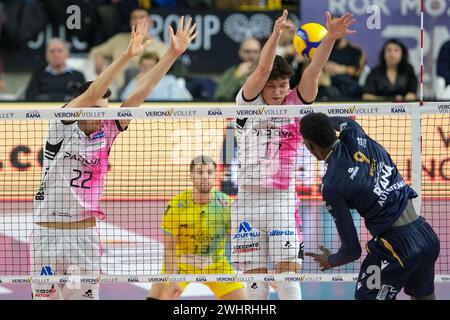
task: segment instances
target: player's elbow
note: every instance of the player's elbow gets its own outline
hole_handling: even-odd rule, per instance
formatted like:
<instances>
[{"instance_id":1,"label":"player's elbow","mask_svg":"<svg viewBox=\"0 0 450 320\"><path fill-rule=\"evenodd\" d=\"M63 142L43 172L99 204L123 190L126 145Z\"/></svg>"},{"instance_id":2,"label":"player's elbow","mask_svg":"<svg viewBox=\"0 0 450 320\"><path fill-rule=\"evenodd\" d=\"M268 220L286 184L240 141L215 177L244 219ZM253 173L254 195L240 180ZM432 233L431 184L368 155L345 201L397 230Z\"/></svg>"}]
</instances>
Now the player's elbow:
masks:
<instances>
[{"instance_id":1,"label":"player's elbow","mask_svg":"<svg viewBox=\"0 0 450 320\"><path fill-rule=\"evenodd\" d=\"M361 247L359 245L358 247L351 250L348 255L348 259L351 261L354 261L360 258L362 253Z\"/></svg>"}]
</instances>

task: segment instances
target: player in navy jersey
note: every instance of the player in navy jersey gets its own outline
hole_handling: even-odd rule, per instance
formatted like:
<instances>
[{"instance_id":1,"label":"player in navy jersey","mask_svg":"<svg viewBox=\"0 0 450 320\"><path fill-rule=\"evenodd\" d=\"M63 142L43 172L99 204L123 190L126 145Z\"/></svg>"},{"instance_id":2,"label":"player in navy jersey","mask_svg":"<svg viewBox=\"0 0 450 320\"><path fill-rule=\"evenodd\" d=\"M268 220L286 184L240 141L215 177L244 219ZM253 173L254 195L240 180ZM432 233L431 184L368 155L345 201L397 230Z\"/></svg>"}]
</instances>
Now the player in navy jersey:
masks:
<instances>
[{"instance_id":1,"label":"player in navy jersey","mask_svg":"<svg viewBox=\"0 0 450 320\"><path fill-rule=\"evenodd\" d=\"M341 240L341 246L337 253L333 254L326 248L319 246L323 254L306 253L319 263L322 271L349 263L360 258L361 248L350 210L355 208L364 219L366 227L373 237L367 244L367 256L362 264L355 293L355 299L394 299L399 291L404 287L406 293L414 299L435 299L434 288L435 263L439 255L440 246L438 237L425 219L417 215L411 200L419 195L406 184L389 154L380 144L370 138L358 123L349 118L335 117L330 118L320 113L312 113L301 119L300 131L306 146L317 159L325 161L327 170L322 182L322 194L327 209L333 217ZM340 136L336 137L336 131L340 131ZM378 279L374 279L373 275L378 275Z\"/></svg>"}]
</instances>

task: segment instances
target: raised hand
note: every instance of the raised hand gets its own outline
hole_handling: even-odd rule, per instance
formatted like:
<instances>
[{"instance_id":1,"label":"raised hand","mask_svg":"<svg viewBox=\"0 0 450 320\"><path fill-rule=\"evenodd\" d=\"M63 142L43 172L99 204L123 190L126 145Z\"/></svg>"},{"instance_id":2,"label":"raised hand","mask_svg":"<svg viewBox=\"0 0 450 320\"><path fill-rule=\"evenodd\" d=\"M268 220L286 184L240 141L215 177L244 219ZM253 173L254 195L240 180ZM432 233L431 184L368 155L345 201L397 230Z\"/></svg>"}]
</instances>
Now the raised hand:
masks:
<instances>
[{"instance_id":1,"label":"raised hand","mask_svg":"<svg viewBox=\"0 0 450 320\"><path fill-rule=\"evenodd\" d=\"M306 252L304 256L308 256L313 257L316 262L318 262L322 272L323 271L330 269L331 267L330 263L328 262L328 258L331 254L330 250L320 245L319 248L323 253L322 254L316 253Z\"/></svg>"},{"instance_id":2,"label":"raised hand","mask_svg":"<svg viewBox=\"0 0 450 320\"><path fill-rule=\"evenodd\" d=\"M338 19L332 21L331 12L326 12L328 36L334 40L344 37L348 34L353 34L357 32L349 29L356 21L353 17L353 15L348 12Z\"/></svg>"},{"instance_id":3,"label":"raised hand","mask_svg":"<svg viewBox=\"0 0 450 320\"><path fill-rule=\"evenodd\" d=\"M277 19L274 24L273 32L277 35L281 35L281 32L284 30L290 30L295 29L295 26L291 23L287 22L288 12L287 10L284 10L282 16Z\"/></svg>"},{"instance_id":4,"label":"raised hand","mask_svg":"<svg viewBox=\"0 0 450 320\"><path fill-rule=\"evenodd\" d=\"M195 22L191 27L192 18L189 18L184 26L184 16L181 16L179 20L177 30L175 35L171 26L169 26L170 39L169 46L171 51L178 56L185 52L189 46L193 39L195 39L197 35L196 26Z\"/></svg>"},{"instance_id":5,"label":"raised hand","mask_svg":"<svg viewBox=\"0 0 450 320\"><path fill-rule=\"evenodd\" d=\"M126 50L126 54L131 57L139 56L149 44L151 41L150 39L144 40L148 35L149 26L149 22L147 20L141 19L137 24L132 26L131 38L127 49Z\"/></svg>"}]
</instances>

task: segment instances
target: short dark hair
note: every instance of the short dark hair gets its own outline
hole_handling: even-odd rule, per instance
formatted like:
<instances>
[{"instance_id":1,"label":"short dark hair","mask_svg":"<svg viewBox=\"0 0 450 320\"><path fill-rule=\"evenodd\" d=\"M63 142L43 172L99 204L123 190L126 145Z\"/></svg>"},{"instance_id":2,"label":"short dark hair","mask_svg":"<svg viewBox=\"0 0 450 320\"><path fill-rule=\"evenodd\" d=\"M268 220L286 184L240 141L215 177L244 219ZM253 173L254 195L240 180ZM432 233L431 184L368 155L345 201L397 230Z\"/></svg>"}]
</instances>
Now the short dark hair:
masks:
<instances>
[{"instance_id":1,"label":"short dark hair","mask_svg":"<svg viewBox=\"0 0 450 320\"><path fill-rule=\"evenodd\" d=\"M141 57L139 59L139 64L141 64L143 60L149 59L151 60L155 60L157 64L159 61L159 55L157 53L153 52L148 52L141 55Z\"/></svg>"},{"instance_id":2,"label":"short dark hair","mask_svg":"<svg viewBox=\"0 0 450 320\"><path fill-rule=\"evenodd\" d=\"M79 96L85 92L90 86L93 82L94 81L88 81L81 84L81 85L77 87L74 94L74 98ZM108 99L111 95L111 90L108 88L102 98L104 99Z\"/></svg>"},{"instance_id":3,"label":"short dark hair","mask_svg":"<svg viewBox=\"0 0 450 320\"><path fill-rule=\"evenodd\" d=\"M213 165L216 170L217 165L216 163L211 157L203 155L201 155L196 157L191 161L190 166L190 172L193 172L195 165L209 164L213 164Z\"/></svg>"},{"instance_id":4,"label":"short dark hair","mask_svg":"<svg viewBox=\"0 0 450 320\"><path fill-rule=\"evenodd\" d=\"M300 126L300 134L306 139L312 142L321 148L325 148L331 146L335 142L337 138L336 133L331 122L330 118L326 115L322 113L312 113L305 116L301 119Z\"/></svg>"},{"instance_id":5,"label":"short dark hair","mask_svg":"<svg viewBox=\"0 0 450 320\"><path fill-rule=\"evenodd\" d=\"M268 80L276 80L280 78L285 79L289 79L294 75L294 71L284 58L278 55L276 55L272 68L270 75Z\"/></svg>"}]
</instances>

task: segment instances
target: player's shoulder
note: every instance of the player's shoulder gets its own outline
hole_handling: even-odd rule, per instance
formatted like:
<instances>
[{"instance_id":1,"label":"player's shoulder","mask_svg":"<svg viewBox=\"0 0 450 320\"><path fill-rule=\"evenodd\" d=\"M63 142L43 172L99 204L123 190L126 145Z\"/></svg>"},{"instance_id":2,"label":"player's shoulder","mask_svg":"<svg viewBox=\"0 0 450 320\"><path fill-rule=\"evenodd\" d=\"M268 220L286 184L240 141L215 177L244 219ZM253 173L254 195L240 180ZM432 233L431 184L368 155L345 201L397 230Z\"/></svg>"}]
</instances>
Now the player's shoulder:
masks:
<instances>
[{"instance_id":1,"label":"player's shoulder","mask_svg":"<svg viewBox=\"0 0 450 320\"><path fill-rule=\"evenodd\" d=\"M185 207L191 203L192 201L192 190L190 189L188 189L176 195L169 201L169 205L174 208L181 208Z\"/></svg>"},{"instance_id":2,"label":"player's shoulder","mask_svg":"<svg viewBox=\"0 0 450 320\"><path fill-rule=\"evenodd\" d=\"M245 96L243 91L244 87L242 87L239 91L236 97L236 103L239 105L266 105L266 104L261 94L259 94L255 97L247 97Z\"/></svg>"}]
</instances>

